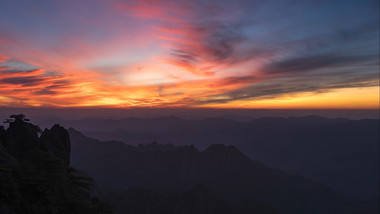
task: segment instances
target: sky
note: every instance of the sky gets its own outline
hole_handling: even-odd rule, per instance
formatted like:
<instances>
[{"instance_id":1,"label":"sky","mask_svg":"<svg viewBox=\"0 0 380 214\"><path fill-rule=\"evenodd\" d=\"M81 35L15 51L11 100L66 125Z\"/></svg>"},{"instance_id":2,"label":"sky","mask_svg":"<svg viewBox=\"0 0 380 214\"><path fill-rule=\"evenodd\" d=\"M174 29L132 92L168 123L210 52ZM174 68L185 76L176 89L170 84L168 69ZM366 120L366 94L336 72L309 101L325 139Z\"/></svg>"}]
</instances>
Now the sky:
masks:
<instances>
[{"instance_id":1,"label":"sky","mask_svg":"<svg viewBox=\"0 0 380 214\"><path fill-rule=\"evenodd\" d=\"M287 109L379 109L379 4L377 0L220 0L78 0L72 1L50 0L0 0L0 107L105 107L109 108L154 107L183 107Z\"/></svg>"}]
</instances>

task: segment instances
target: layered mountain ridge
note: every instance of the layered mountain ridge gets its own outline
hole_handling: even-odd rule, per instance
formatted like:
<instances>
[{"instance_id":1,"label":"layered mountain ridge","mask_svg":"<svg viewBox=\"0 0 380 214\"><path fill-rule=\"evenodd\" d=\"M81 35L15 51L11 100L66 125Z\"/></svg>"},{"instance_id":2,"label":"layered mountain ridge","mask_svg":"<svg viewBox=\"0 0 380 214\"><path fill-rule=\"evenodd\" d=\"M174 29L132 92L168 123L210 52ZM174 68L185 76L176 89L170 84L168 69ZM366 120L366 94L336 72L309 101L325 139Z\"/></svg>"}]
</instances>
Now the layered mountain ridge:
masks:
<instances>
[{"instance_id":1,"label":"layered mountain ridge","mask_svg":"<svg viewBox=\"0 0 380 214\"><path fill-rule=\"evenodd\" d=\"M379 119L352 120L343 118L331 119L315 116L281 118L277 117L266 117L245 122L222 118L208 118L200 120L191 120L170 116L170 117L113 119L102 119L90 118L78 120L46 120L41 123L46 125L58 122L68 127L73 127L87 136L104 141L113 140L121 141L131 145L145 144L156 141L162 144L187 145L193 145L203 150L213 144L233 145L253 160L258 160L271 167L281 169L289 173L296 174L312 179L325 184L337 191L341 191L365 199L378 198L379 194L379 132Z\"/></svg>"},{"instance_id":2,"label":"layered mountain ridge","mask_svg":"<svg viewBox=\"0 0 380 214\"><path fill-rule=\"evenodd\" d=\"M333 191L323 184L297 176L290 175L280 170L268 167L257 161L252 161L235 147L218 144L212 145L203 151L199 151L193 146L175 146L170 144L162 145L156 143L134 146L128 145L115 141L102 142L85 136L71 127L69 131L73 146L72 161L73 165L87 171L99 184L114 188L123 188L127 189L141 187L153 189L168 189L186 191L199 184L203 185L225 198L232 201L247 199L270 205L281 213L346 213L349 208L350 199ZM87 157L84 162L82 157Z\"/></svg>"},{"instance_id":3,"label":"layered mountain ridge","mask_svg":"<svg viewBox=\"0 0 380 214\"><path fill-rule=\"evenodd\" d=\"M0 213L10 214L19 213L105 213L112 212L111 208L104 200L114 205L116 213L153 214L175 214L179 213L194 214L208 213L229 214L238 214L259 213L263 214L288 213L312 214L327 213L378 213L378 202L374 198L363 203L359 199L342 194L319 182L267 166L266 162L252 161L253 155L257 161L265 157L269 160L284 160L286 165L290 163L283 154L292 154L296 165L308 156L325 153L322 158L310 157L316 160L326 158L326 162L338 166L343 170L355 169L368 162L376 153L373 142L376 137L373 133L376 128L375 120L352 121L343 119L327 120L323 118L313 117L283 119L275 118L265 118L245 123L221 119L209 119L181 125L182 121L174 117L165 118L175 127L166 127L162 124L161 130L170 130L185 138L195 130L201 133L211 132L205 139L213 139L206 147L199 150L197 144L180 145L153 143L129 145L119 141L102 141L87 137L75 129L67 129L57 124L43 131L20 114L10 116L8 129L0 128ZM225 145L227 139L238 135L236 142L244 139L248 141L257 140L252 148L248 143ZM349 166L341 166L330 157L334 155L338 158L352 157L353 161L345 161ZM93 189L94 185L87 173L101 186L101 194ZM143 128L146 121L134 118L139 124L135 128ZM363 160L356 160L351 150L356 150ZM151 120L151 129L159 125L159 121ZM369 173L374 166L370 165L362 171ZM363 148L356 148L359 140ZM327 149L326 144L330 144L332 152ZM308 165L317 168L317 162ZM218 132L217 138L209 137ZM274 141L283 137L283 142ZM343 177L336 176L337 181ZM355 161L363 161L355 165Z\"/></svg>"}]
</instances>

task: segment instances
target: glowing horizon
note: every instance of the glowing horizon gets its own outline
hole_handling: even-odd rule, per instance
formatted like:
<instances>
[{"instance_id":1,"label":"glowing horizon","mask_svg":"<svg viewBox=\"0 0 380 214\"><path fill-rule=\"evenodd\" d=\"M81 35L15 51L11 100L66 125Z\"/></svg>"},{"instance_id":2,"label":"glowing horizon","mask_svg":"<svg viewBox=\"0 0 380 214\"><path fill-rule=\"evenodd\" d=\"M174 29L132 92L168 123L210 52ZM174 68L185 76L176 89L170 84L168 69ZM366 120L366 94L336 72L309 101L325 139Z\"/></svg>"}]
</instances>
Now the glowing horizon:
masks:
<instances>
[{"instance_id":1,"label":"glowing horizon","mask_svg":"<svg viewBox=\"0 0 380 214\"><path fill-rule=\"evenodd\" d=\"M121 108L144 107L186 107L295 109L299 108L344 109L379 109L379 55L378 2L373 0L359 1L259 1L233 0L211 1L158 0L154 1L120 0L36 1L0 1L2 5L0 11L0 107L36 107L40 106L63 107L113 107Z\"/></svg>"}]
</instances>

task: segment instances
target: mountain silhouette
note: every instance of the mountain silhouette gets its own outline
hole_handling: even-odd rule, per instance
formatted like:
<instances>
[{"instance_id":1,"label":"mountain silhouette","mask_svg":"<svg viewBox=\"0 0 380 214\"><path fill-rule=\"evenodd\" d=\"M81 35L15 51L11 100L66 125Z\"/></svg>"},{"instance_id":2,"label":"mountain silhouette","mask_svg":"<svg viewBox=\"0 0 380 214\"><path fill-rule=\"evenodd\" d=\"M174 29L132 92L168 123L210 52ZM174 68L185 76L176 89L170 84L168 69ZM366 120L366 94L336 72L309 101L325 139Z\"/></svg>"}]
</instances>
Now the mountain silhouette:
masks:
<instances>
[{"instance_id":1,"label":"mountain silhouette","mask_svg":"<svg viewBox=\"0 0 380 214\"><path fill-rule=\"evenodd\" d=\"M69 134L66 129L58 125L54 125L51 129L46 129L42 132L39 127L29 122L23 114L12 115L10 119L5 122L9 124L9 128L5 130L3 126L0 127L0 213L8 214L23 213L27 214L48 213L111 213L113 209L106 203L101 201L91 193L94 186L92 179L83 172L75 169L69 166L70 150L70 143Z\"/></svg>"},{"instance_id":2,"label":"mountain silhouette","mask_svg":"<svg viewBox=\"0 0 380 214\"><path fill-rule=\"evenodd\" d=\"M69 131L72 142L72 163L75 167L86 170L100 185L116 188L123 188L127 189L141 187L151 189L166 189L180 191L187 191L200 183L229 201L235 202L246 199L269 205L282 213L346 213L350 208L350 200L320 183L298 176L290 175L280 170L268 167L257 161L252 161L235 147L218 144L212 145L202 152L198 151L194 146L175 146L170 144L164 145L154 143L135 146L127 145L117 141L111 141L103 142L89 138L70 127Z\"/></svg>"},{"instance_id":3,"label":"mountain silhouette","mask_svg":"<svg viewBox=\"0 0 380 214\"><path fill-rule=\"evenodd\" d=\"M82 132L87 136L104 141L113 140L118 140L132 145L145 144L155 141L165 144L170 143L176 145L194 145L198 148L203 150L215 143L235 146L252 160L258 160L269 166L281 169L292 174L297 174L324 183L335 190L347 193L366 200L371 200L379 197L379 176L378 172L379 166L379 120L371 119L362 120L336 119L331 119L315 116L306 116L304 117L292 117L286 118L270 117L255 119L248 122L243 122L222 118L208 118L201 120L187 120L176 117L164 117L143 119L139 118L117 119L99 119L91 118L80 120L47 120L41 123L46 125L55 122L59 122Z\"/></svg>"},{"instance_id":4,"label":"mountain silhouette","mask_svg":"<svg viewBox=\"0 0 380 214\"><path fill-rule=\"evenodd\" d=\"M366 120L328 119L314 116L297 118L263 118L247 122L241 122L220 118L212 118L201 120L185 120L175 117L144 119L134 118L118 120L108 120L89 119L85 121L105 123L93 124L88 128L100 128L112 124L99 134L120 133L115 138L133 133L138 138L142 135L159 139L183 140L182 145L151 143L129 145L117 140L100 141L86 136L72 128L67 130L58 123L43 131L37 126L29 122L25 115L13 115L5 121L10 126L6 129L0 125L0 213L113 213L112 208L105 200L113 205L116 213L167 214L173 213L200 214L216 213L221 214L238 214L259 213L264 214L287 213L338 213L378 213L378 193L371 188L376 187L378 163L378 120ZM340 188L352 193L358 193L359 197L352 197L330 188L332 185L335 190ZM286 170L288 172L267 166L267 163ZM96 186L91 177L100 185L100 189ZM73 121L80 126L83 121ZM122 127L126 120L129 125ZM126 127L132 131L124 132ZM232 146L225 142L234 142ZM187 142L194 141L194 145Z\"/></svg>"}]
</instances>

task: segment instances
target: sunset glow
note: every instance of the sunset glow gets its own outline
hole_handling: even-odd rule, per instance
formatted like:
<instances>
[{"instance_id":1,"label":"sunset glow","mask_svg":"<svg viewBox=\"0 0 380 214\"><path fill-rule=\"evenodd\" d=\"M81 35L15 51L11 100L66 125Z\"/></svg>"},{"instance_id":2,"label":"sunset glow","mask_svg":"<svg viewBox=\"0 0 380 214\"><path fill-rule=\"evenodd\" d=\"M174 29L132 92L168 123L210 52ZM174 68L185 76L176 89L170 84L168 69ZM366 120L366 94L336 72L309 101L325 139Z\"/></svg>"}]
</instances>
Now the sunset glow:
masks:
<instances>
[{"instance_id":1,"label":"sunset glow","mask_svg":"<svg viewBox=\"0 0 380 214\"><path fill-rule=\"evenodd\" d=\"M150 1L127 0L29 1L12 1L0 0L0 106L13 107L45 106L64 107L98 106L103 107L202 107L225 108L323 108L372 109L379 108L379 49L378 2L370 0L362 1L247 1L243 0L203 1L162 0ZM282 7L291 3L292 7Z\"/></svg>"}]
</instances>

